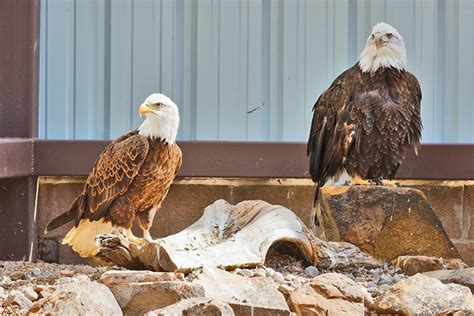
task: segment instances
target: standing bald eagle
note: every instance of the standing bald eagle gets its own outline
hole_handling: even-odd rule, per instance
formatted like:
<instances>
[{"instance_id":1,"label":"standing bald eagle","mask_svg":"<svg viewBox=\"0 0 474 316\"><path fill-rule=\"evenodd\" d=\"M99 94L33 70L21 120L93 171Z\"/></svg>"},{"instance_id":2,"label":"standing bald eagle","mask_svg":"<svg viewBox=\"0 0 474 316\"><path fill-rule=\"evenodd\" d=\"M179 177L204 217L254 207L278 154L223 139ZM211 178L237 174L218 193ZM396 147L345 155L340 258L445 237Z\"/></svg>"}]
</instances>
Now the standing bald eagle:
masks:
<instances>
[{"instance_id":1,"label":"standing bald eagle","mask_svg":"<svg viewBox=\"0 0 474 316\"><path fill-rule=\"evenodd\" d=\"M175 143L179 122L178 108L172 100L163 94L151 94L139 108L140 115L145 114L146 118L139 128L120 137L107 146L98 158L89 174L83 189L73 202L68 211L50 221L47 226L46 232L61 226L70 221L74 221L75 225L66 235L62 243L69 245L84 258L97 254L99 249L95 242L95 237L101 233L122 232L130 239L135 239L131 232L132 222L136 218L143 231L143 238L151 240L149 230L153 222L153 218L165 197L181 165L182 154L180 149Z\"/></svg>"},{"instance_id":2,"label":"standing bald eagle","mask_svg":"<svg viewBox=\"0 0 474 316\"><path fill-rule=\"evenodd\" d=\"M337 77L331 85L318 99L313 108L313 115L307 150L310 159L309 168L312 179L316 184L314 204L317 200L319 189L331 178L336 180L345 173L354 178L353 184L361 184L363 178L381 184L382 178L392 179L404 159L406 150L412 148L417 152L420 142L422 125L420 115L421 89L415 76L406 71L407 57L403 39L396 29L385 23L379 23L374 26L357 63Z\"/></svg>"}]
</instances>

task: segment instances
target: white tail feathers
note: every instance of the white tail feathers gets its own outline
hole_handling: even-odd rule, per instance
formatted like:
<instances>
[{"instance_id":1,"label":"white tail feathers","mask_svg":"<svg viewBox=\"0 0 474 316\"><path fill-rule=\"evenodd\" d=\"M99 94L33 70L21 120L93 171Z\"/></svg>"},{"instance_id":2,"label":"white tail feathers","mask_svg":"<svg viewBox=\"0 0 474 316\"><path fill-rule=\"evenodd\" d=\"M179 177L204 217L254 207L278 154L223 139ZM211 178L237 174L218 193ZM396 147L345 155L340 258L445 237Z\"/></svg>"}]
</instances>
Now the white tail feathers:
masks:
<instances>
[{"instance_id":1,"label":"white tail feathers","mask_svg":"<svg viewBox=\"0 0 474 316\"><path fill-rule=\"evenodd\" d=\"M82 219L77 227L74 227L67 233L62 242L62 244L67 244L72 247L73 250L80 254L81 257L89 257L93 256L97 254L100 248L96 243L95 239L98 235L102 234L111 233L116 229L110 222L106 222L102 219L98 221L90 221L86 219Z\"/></svg>"}]
</instances>

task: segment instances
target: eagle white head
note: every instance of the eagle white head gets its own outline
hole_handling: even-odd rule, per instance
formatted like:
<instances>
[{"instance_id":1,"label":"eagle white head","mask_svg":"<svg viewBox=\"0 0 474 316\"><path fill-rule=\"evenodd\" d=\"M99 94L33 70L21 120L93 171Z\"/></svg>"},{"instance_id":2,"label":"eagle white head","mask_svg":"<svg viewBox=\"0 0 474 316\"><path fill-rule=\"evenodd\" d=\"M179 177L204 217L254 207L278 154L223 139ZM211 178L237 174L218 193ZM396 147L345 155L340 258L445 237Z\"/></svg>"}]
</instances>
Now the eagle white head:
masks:
<instances>
[{"instance_id":1,"label":"eagle white head","mask_svg":"<svg viewBox=\"0 0 474 316\"><path fill-rule=\"evenodd\" d=\"M403 38L394 27L385 23L379 23L374 26L370 35L367 40L366 45L359 58L359 66L363 72L374 72L381 67L388 68L392 67L401 71L406 69L407 61L406 50Z\"/></svg>"},{"instance_id":2,"label":"eagle white head","mask_svg":"<svg viewBox=\"0 0 474 316\"><path fill-rule=\"evenodd\" d=\"M144 102L139 106L139 115L145 115L146 117L143 123L138 127L139 134L152 139L159 138L163 139L170 144L175 144L179 123L179 111L177 106L170 98L163 94L155 93L147 97Z\"/></svg>"}]
</instances>

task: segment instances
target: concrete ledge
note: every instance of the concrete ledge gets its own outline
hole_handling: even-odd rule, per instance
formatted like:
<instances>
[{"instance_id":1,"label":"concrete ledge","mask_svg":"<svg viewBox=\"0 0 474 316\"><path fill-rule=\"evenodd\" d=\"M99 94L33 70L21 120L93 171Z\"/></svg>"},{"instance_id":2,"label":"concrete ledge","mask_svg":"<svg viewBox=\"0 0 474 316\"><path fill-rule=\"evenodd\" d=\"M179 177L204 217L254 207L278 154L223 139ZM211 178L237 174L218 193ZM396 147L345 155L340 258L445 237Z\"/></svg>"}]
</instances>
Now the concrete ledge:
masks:
<instances>
[{"instance_id":1,"label":"concrete ledge","mask_svg":"<svg viewBox=\"0 0 474 316\"><path fill-rule=\"evenodd\" d=\"M220 198L224 199L233 204L250 199L261 199L273 204L278 204L290 208L307 224L311 224L311 209L314 187L311 179L255 179L247 178L241 179L219 178L179 178L173 184L167 197L163 203L161 210L157 213L151 233L154 238L163 237L180 231L198 219L202 214L204 208ZM474 240L470 221L474 216L474 210L469 202L474 195L474 181L439 181L403 180L402 185L419 189L425 193L429 201L442 223L449 236L455 243L464 260L470 265L474 265ZM80 193L85 177L40 177L37 210L37 217L38 233L40 238L45 237L42 232L48 220L68 209L69 205L76 195ZM75 262L77 257L64 249L60 248L56 257L62 262ZM55 240L59 239L68 231L72 223L48 234L48 238Z\"/></svg>"}]
</instances>

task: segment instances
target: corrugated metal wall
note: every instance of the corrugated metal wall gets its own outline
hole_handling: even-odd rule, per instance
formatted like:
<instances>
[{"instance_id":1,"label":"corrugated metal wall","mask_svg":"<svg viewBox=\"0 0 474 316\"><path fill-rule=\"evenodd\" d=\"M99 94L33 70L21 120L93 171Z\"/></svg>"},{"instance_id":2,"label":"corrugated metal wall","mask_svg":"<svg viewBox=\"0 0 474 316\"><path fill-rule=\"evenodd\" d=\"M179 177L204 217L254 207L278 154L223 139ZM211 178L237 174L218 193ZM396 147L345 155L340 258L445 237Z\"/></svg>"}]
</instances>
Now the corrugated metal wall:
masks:
<instances>
[{"instance_id":1,"label":"corrugated metal wall","mask_svg":"<svg viewBox=\"0 0 474 316\"><path fill-rule=\"evenodd\" d=\"M422 110L425 142L474 142L474 0L374 0L370 1L340 0L134 0L41 0L41 29L40 136L48 138L91 139L112 138L137 126L140 121L136 111L142 100L156 90L171 96L180 107L182 120L179 135L180 139L237 140L271 140L306 141L314 101L339 73L355 63L373 24L383 20L395 26L406 40L410 69L420 80L424 96Z\"/></svg>"}]
</instances>

